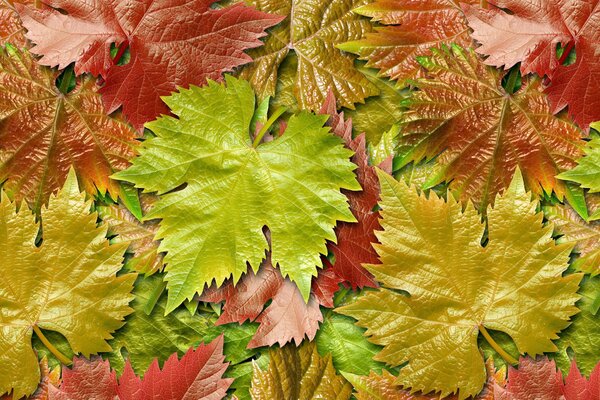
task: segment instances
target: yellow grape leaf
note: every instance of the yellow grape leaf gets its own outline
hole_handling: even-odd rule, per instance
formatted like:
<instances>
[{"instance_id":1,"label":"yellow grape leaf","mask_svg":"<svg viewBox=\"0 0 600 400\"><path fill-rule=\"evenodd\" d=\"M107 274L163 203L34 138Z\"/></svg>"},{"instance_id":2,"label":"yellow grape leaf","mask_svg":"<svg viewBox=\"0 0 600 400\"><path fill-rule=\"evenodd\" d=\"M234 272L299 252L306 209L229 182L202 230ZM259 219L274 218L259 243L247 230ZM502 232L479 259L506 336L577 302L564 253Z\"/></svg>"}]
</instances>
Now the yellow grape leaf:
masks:
<instances>
[{"instance_id":1,"label":"yellow grape leaf","mask_svg":"<svg viewBox=\"0 0 600 400\"><path fill-rule=\"evenodd\" d=\"M292 399L299 400L324 399L349 400L352 393L352 385L341 376L336 375L330 355L323 358L318 353L314 342L306 342L299 347L290 344L282 348L272 349L269 353L270 363L267 371L262 371L255 363L250 393L253 400L288 400Z\"/></svg>"},{"instance_id":2,"label":"yellow grape leaf","mask_svg":"<svg viewBox=\"0 0 600 400\"><path fill-rule=\"evenodd\" d=\"M353 103L363 102L365 98L379 93L379 88L353 66L354 58L335 47L344 42L361 38L364 34L372 29L369 20L352 13L354 8L367 4L371 0L247 0L246 2L264 12L286 16L285 20L270 30L270 34L262 47L248 51L254 61L241 70L240 77L250 81L257 94L261 99L275 94L278 78L278 69L288 55L297 57L295 76L294 94L300 109L318 110L326 99L328 91L332 89L340 106L354 108Z\"/></svg>"},{"instance_id":3,"label":"yellow grape leaf","mask_svg":"<svg viewBox=\"0 0 600 400\"><path fill-rule=\"evenodd\" d=\"M366 266L382 287L359 298L354 302L337 310L343 314L356 318L372 342L385 348L373 358L393 366L407 365L401 368L395 383L422 393L439 392L442 397L458 392L459 400L475 395L480 392L486 380L485 362L477 343L479 334L489 338L488 329L505 332L512 338L520 353L539 354L557 349L552 340L558 338L557 333L569 325L569 318L579 311L574 303L580 298L577 292L581 274L562 275L567 268L572 245L555 243L552 238L553 224L542 225L543 213L536 213L537 204L525 190L522 176L518 171L506 192L497 197L493 208L488 209L487 244L482 244L486 226L470 202L463 213L461 205L450 196L447 202L430 191L429 198L379 170L382 193L382 230L376 233L381 244L374 244L382 264Z\"/></svg>"},{"instance_id":4,"label":"yellow grape leaf","mask_svg":"<svg viewBox=\"0 0 600 400\"><path fill-rule=\"evenodd\" d=\"M33 331L40 337L41 330L57 331L66 338L73 351L88 356L97 352L112 350L105 340L112 338L111 333L124 325L124 317L133 310L127 305L133 297L131 293L136 274L115 275L120 269L127 244L110 245L106 238L107 226L96 227L97 213L89 213L91 201L85 201L85 194L79 192L75 171L70 169L64 187L55 195L50 195L48 208L42 210L42 242L36 246L36 239L41 228L27 207L21 204L19 211L15 213L16 204L11 202L3 195L0 204L0 272L0 282L0 342L0 394L12 391L14 399L33 393L40 381L39 363L31 343Z\"/></svg>"}]
</instances>

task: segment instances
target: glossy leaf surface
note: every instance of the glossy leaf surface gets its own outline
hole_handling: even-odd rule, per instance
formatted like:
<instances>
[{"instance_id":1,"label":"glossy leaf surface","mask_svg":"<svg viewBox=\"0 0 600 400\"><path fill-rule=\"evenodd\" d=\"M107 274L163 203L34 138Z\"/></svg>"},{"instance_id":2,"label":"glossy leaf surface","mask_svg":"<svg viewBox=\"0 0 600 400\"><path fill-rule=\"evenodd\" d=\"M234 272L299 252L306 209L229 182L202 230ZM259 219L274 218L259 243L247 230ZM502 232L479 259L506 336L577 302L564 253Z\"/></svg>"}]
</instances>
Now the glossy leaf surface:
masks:
<instances>
[{"instance_id":1,"label":"glossy leaf surface","mask_svg":"<svg viewBox=\"0 0 600 400\"><path fill-rule=\"evenodd\" d=\"M278 23L283 17L263 13L239 3L220 9L210 8L216 0L138 0L127 2L116 0L96 0L84 2L68 0L46 0L46 4L60 10L18 7L24 26L28 29L27 36L35 45L31 51L42 56L39 62L45 65L64 68L74 61L76 74L87 72L104 77L105 83L101 90L105 107L109 113L123 105L123 113L136 128L141 129L144 123L169 112L161 99L180 86L186 87L190 84L203 84L209 79L219 79L223 73L252 60L243 50L259 46L267 28ZM120 66L111 58L110 49L112 43L129 47L131 56L129 63Z\"/></svg>"},{"instance_id":2,"label":"glossy leaf surface","mask_svg":"<svg viewBox=\"0 0 600 400\"><path fill-rule=\"evenodd\" d=\"M205 88L191 87L164 99L178 119L165 116L147 125L158 137L146 141L139 157L133 161L133 166L117 175L118 179L126 180L147 191L168 192L186 183L186 188L163 195L146 219L162 218L157 238L163 238L159 250L167 252L165 258L169 296L167 313L214 282L219 286L232 275L234 284L247 269L247 262L256 272L270 247L263 231L264 225L270 230L272 262L298 286L304 300L308 300L312 279L321 265L320 254L326 254L325 240L335 241L334 226L337 221L355 221L340 189L359 190L353 171L355 167L350 161L351 151L343 148L342 141L323 128L326 118L304 112L289 119L284 134L272 141L253 146L249 128L255 109L254 93L247 82L228 77L227 85L211 83Z\"/></svg>"},{"instance_id":3,"label":"glossy leaf surface","mask_svg":"<svg viewBox=\"0 0 600 400\"><path fill-rule=\"evenodd\" d=\"M63 184L72 164L85 191L91 194L108 192L115 199L119 193L119 184L109 178L109 174L129 166L128 162L136 153L135 131L118 117L110 117L104 113L95 80L89 77L82 77L74 90L64 96L55 85L57 72L39 65L30 53L9 46L0 51L0 181L5 181L4 190L18 201L25 200L37 212Z\"/></svg>"},{"instance_id":4,"label":"glossy leaf surface","mask_svg":"<svg viewBox=\"0 0 600 400\"><path fill-rule=\"evenodd\" d=\"M297 61L292 76L294 94L300 109L318 110L325 100L329 90L333 90L341 106L353 108L353 103L362 102L365 98L379 93L378 88L353 66L353 58L339 50L335 46L346 41L362 37L364 33L371 30L368 20L353 14L351 10L367 3L371 0L333 0L325 2L318 0L248 0L247 2L265 12L286 16L285 20L271 31L263 46L249 53L255 61L241 71L240 76L250 81L261 99L275 94L279 67L292 49Z\"/></svg>"},{"instance_id":5,"label":"glossy leaf surface","mask_svg":"<svg viewBox=\"0 0 600 400\"><path fill-rule=\"evenodd\" d=\"M106 239L106 227L96 227L97 214L89 212L91 202L85 201L85 195L79 192L75 173L71 170L63 188L56 196L52 196L47 209L42 210L43 231L41 244L36 247L36 238L40 228L27 208L22 206L15 215L16 204L10 202L4 195L0 205L0 253L3 259L13 261L0 264L0 272L3 278L0 282L0 298L2 302L0 349L0 365L9 367L0 376L0 394L12 390L15 398L33 393L40 379L38 360L31 344L33 328L59 332L66 338L74 352L88 356L99 351L110 351L110 346L106 342L114 331L122 326L124 317L132 311L128 304L132 297L130 293L136 275L130 274L115 275L121 268L125 245L110 245Z\"/></svg>"},{"instance_id":6,"label":"glossy leaf surface","mask_svg":"<svg viewBox=\"0 0 600 400\"><path fill-rule=\"evenodd\" d=\"M339 312L356 318L372 342L385 347L375 358L395 367L408 362L400 371L396 383L414 391L437 392L442 396L457 392L460 400L479 394L486 380L484 361L477 343L479 332L483 328L505 332L513 339L520 352L533 355L557 349L551 339L557 339L557 333L569 325L569 318L579 311L575 306L580 273L560 277L568 266L569 245L556 245L552 239L552 225L542 227L542 214L535 211L537 204L525 190L521 175L517 173L505 194L497 198L494 208L488 210L488 244L483 248L481 244L484 230L480 215L469 205L462 211L461 205L450 197L448 203L431 192L429 198L386 174L379 172L382 191L382 231L376 232L381 244L375 245L382 264L366 266L381 284L381 289L367 293L351 304L338 308ZM408 291L409 297L398 291Z\"/></svg>"},{"instance_id":7,"label":"glossy leaf surface","mask_svg":"<svg viewBox=\"0 0 600 400\"><path fill-rule=\"evenodd\" d=\"M541 81L534 79L524 79L522 88L510 96L501 86L502 74L495 69L485 66L472 51L453 46L432 50L433 56L420 58L420 63L427 71L428 78L420 80L415 83L419 90L414 92L409 104L410 110L406 114L400 144L404 151L397 167L435 157L439 154L437 171L427 180L427 188L442 182L450 182L450 190L464 202L471 200L482 211L508 186L517 167L521 169L528 188L536 194L555 192L560 199L564 196L566 189L564 182L555 178L558 173L575 166L575 160L580 157L585 143L581 138L582 132L566 119L552 116L545 96L540 89Z\"/></svg>"}]
</instances>

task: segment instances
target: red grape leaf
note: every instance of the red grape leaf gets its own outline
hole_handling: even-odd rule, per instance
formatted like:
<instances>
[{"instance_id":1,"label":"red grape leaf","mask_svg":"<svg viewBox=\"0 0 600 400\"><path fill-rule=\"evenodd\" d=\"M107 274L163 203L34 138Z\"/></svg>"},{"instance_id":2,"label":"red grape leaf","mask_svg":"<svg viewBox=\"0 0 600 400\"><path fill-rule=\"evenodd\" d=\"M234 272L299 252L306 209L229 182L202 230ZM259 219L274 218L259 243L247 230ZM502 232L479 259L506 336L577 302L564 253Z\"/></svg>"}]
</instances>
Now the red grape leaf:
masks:
<instances>
[{"instance_id":1,"label":"red grape leaf","mask_svg":"<svg viewBox=\"0 0 600 400\"><path fill-rule=\"evenodd\" d=\"M572 362L569 373L564 382L561 371L557 371L555 362L545 357L534 359L521 357L517 370L510 366L506 387L496 385L494 391L495 398L499 400L525 400L529 399L542 400L595 400L600 399L600 364L592 371L589 380L582 376L574 360Z\"/></svg>"},{"instance_id":2,"label":"red grape leaf","mask_svg":"<svg viewBox=\"0 0 600 400\"><path fill-rule=\"evenodd\" d=\"M452 0L414 0L410 1L396 0L377 0L372 3L355 9L357 13L370 17L376 22L384 25L375 28L375 32L369 33L362 40L347 42L337 47L360 55L360 59L368 60L367 67L379 69L381 74L397 81L400 86L404 86L408 80L413 79L419 74L420 66L416 57L430 55L430 48L443 44L455 43L461 46L469 46L472 40L469 34L469 29L458 1ZM463 0L467 4L478 5L481 0Z\"/></svg>"},{"instance_id":3,"label":"red grape leaf","mask_svg":"<svg viewBox=\"0 0 600 400\"><path fill-rule=\"evenodd\" d=\"M596 400L600 399L600 363L595 366L588 379L587 379L581 374L576 364L575 360L573 360L567 377L563 387L564 400Z\"/></svg>"},{"instance_id":4,"label":"red grape leaf","mask_svg":"<svg viewBox=\"0 0 600 400\"><path fill-rule=\"evenodd\" d=\"M337 243L328 242L328 247L333 253L335 257L335 262L332 266L335 273L353 288L378 287L371 273L362 267L363 263L374 264L378 263L378 256L370 243L378 243L374 231L381 229L379 222L379 212L373 211L379 199L380 187L375 168L369 165L366 144L365 134L361 133L356 138L352 139L352 119L345 120L343 112L338 113L336 107L336 100L331 90L319 113L331 115L326 125L331 127L333 133L343 139L347 147L355 152L352 161L359 166L355 171L358 180L363 190L359 192L342 190L349 200L350 208L358 222L356 223L338 222L336 229ZM391 174L391 157L379 166ZM329 261L323 256L324 265L331 266Z\"/></svg>"},{"instance_id":5,"label":"red grape leaf","mask_svg":"<svg viewBox=\"0 0 600 400\"><path fill-rule=\"evenodd\" d=\"M540 89L540 79L523 79L522 87L513 94L508 94L501 85L502 73L483 64L474 52L454 45L433 49L432 57L422 57L418 60L427 71L428 78L414 82L420 90L414 92L409 102L410 110L405 115L402 135L400 139L401 151L400 166L438 156L436 171L425 184L428 188L445 181L456 196L464 202L471 200L483 213L496 196L509 185L517 167L521 170L528 188L536 194L555 192L560 199L566 192L565 183L555 177L560 171L575 167L577 159L581 157L585 143L581 137L583 132L567 119L552 116L546 98Z\"/></svg>"},{"instance_id":6,"label":"red grape leaf","mask_svg":"<svg viewBox=\"0 0 600 400\"><path fill-rule=\"evenodd\" d=\"M308 303L304 301L301 294L296 285L287 278L284 279L278 269L273 268L268 257L256 275L251 268L234 287L230 279L218 289L214 285L205 290L200 297L200 301L217 302L225 301L222 314L215 324L220 325L235 322L241 324L247 320L259 322L259 327L252 340L248 343L248 348L273 345L278 342L282 347L285 343L294 341L298 346L306 336L309 340L313 339L323 318L319 306L320 304L327 307L333 307L333 295L338 288L338 284L341 280L328 268L319 271L318 277L313 278L311 292ZM271 304L263 310L264 306L271 299Z\"/></svg>"},{"instance_id":7,"label":"red grape leaf","mask_svg":"<svg viewBox=\"0 0 600 400\"><path fill-rule=\"evenodd\" d=\"M150 366L142 379L136 376L129 362L126 363L124 372L119 381L118 393L120 400L173 400L194 399L217 400L224 398L227 390L234 379L222 377L229 364L224 362L223 347L223 336L221 335L207 345L201 344L195 349L191 348L179 360L176 352L165 362L161 371L156 358Z\"/></svg>"},{"instance_id":8,"label":"red grape leaf","mask_svg":"<svg viewBox=\"0 0 600 400\"><path fill-rule=\"evenodd\" d=\"M222 377L229 364L224 362L223 347L223 336L220 336L208 344L200 344L196 349L190 348L179 361L177 353L172 354L165 362L161 371L156 358L145 373L143 379L136 376L128 360L117 385L116 373L110 369L109 361L104 361L99 357L94 357L90 360L80 357L74 357L72 369L64 368L62 382L59 388L50 385L49 399L56 400L172 400L194 399L217 400L224 398L233 379Z\"/></svg>"},{"instance_id":9,"label":"red grape leaf","mask_svg":"<svg viewBox=\"0 0 600 400\"><path fill-rule=\"evenodd\" d=\"M119 194L119 183L108 178L111 174L130 165L128 161L136 155L136 131L117 117L110 117L104 113L94 78L82 77L76 87L68 94L62 94L54 84L58 73L49 68L38 65L29 52L19 50L7 44L6 49L0 49L0 182L5 181L4 189L18 201L25 199L34 210L39 210L53 192L61 188L72 164L86 192L91 194L108 192L113 199Z\"/></svg>"},{"instance_id":10,"label":"red grape leaf","mask_svg":"<svg viewBox=\"0 0 600 400\"><path fill-rule=\"evenodd\" d=\"M74 357L72 368L63 368L62 377L62 382L58 388L52 385L49 388L49 399L54 400L113 400L117 399L117 381L116 374L113 370L112 372L108 361L104 361L100 357L94 356L89 360L83 357Z\"/></svg>"},{"instance_id":11,"label":"red grape leaf","mask_svg":"<svg viewBox=\"0 0 600 400\"><path fill-rule=\"evenodd\" d=\"M15 3L22 4L29 4L33 3L33 0L0 0L0 46L4 46L6 43L10 43L19 48L26 47L27 41L24 35L25 31L21 22L21 20L13 4Z\"/></svg>"},{"instance_id":12,"label":"red grape leaf","mask_svg":"<svg viewBox=\"0 0 600 400\"><path fill-rule=\"evenodd\" d=\"M91 0L86 2L67 0L46 0L46 4L61 10L37 10L31 7L17 7L27 30L27 36L35 45L31 51L42 56L39 62L45 65L65 67L74 61L76 74L87 72L105 77L105 85L100 89L107 112L113 112L122 105L124 114L137 129L161 114L168 114L169 110L160 98L176 90L178 86L186 87L190 84L203 84L209 79L220 79L223 73L253 60L243 50L263 45L260 38L266 35L265 30L281 21L283 17L264 13L239 3L219 9L210 8L216 0L140 0L133 2L114 0ZM115 65L110 54L110 48L113 43L130 48L131 59L126 65Z\"/></svg>"},{"instance_id":13,"label":"red grape leaf","mask_svg":"<svg viewBox=\"0 0 600 400\"><path fill-rule=\"evenodd\" d=\"M476 51L487 56L486 64L508 68L520 62L522 73L536 72L540 76L547 75L551 80L551 85L546 89L553 113L557 113L568 105L569 113L578 124L587 129L590 123L600 120L600 97L596 95L600 90L600 65L597 61L597 55L600 51L600 3L596 0L533 0L529 1L515 0L493 0L488 3L495 5L486 10L465 4L464 8L475 39L483 45ZM576 53L576 62L571 65L564 65L556 58L556 48L559 43L567 47L567 52L574 46Z\"/></svg>"}]
</instances>

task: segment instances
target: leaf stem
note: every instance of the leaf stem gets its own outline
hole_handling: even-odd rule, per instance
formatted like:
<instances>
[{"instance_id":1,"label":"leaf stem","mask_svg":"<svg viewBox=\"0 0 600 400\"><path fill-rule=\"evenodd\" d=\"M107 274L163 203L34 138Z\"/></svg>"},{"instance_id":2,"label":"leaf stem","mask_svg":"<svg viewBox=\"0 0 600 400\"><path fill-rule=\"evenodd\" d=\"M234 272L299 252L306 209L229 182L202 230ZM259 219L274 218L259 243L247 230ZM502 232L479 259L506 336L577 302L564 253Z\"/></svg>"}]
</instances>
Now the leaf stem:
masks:
<instances>
[{"instance_id":1,"label":"leaf stem","mask_svg":"<svg viewBox=\"0 0 600 400\"><path fill-rule=\"evenodd\" d=\"M34 6L36 9L40 9L42 5L42 4L41 0L35 0L34 2Z\"/></svg>"},{"instance_id":2,"label":"leaf stem","mask_svg":"<svg viewBox=\"0 0 600 400\"><path fill-rule=\"evenodd\" d=\"M35 325L33 327L34 332L36 333L38 337L46 347L62 364L67 365L71 365L71 360L61 353L46 337L38 327L39 326Z\"/></svg>"},{"instance_id":3,"label":"leaf stem","mask_svg":"<svg viewBox=\"0 0 600 400\"><path fill-rule=\"evenodd\" d=\"M484 9L487 9L488 8L488 4L487 0L480 0L480 7Z\"/></svg>"},{"instance_id":4,"label":"leaf stem","mask_svg":"<svg viewBox=\"0 0 600 400\"><path fill-rule=\"evenodd\" d=\"M511 94L511 95L515 93L515 88L519 72L519 68L517 67L513 67L510 72L508 78L505 89L507 93Z\"/></svg>"},{"instance_id":5,"label":"leaf stem","mask_svg":"<svg viewBox=\"0 0 600 400\"><path fill-rule=\"evenodd\" d=\"M487 330L483 325L478 325L479 330L486 340L490 345L504 360L512 365L517 365L519 361L514 358L498 345L498 344L491 336Z\"/></svg>"},{"instance_id":6,"label":"leaf stem","mask_svg":"<svg viewBox=\"0 0 600 400\"><path fill-rule=\"evenodd\" d=\"M560 59L559 60L559 64L562 65L564 65L563 64L567 58L574 46L574 42L572 41L568 43L562 54Z\"/></svg>"},{"instance_id":7,"label":"leaf stem","mask_svg":"<svg viewBox=\"0 0 600 400\"><path fill-rule=\"evenodd\" d=\"M119 46L116 54L113 60L116 66L116 63L117 65L123 55L127 49L129 45L128 41L123 41Z\"/></svg>"},{"instance_id":8,"label":"leaf stem","mask_svg":"<svg viewBox=\"0 0 600 400\"><path fill-rule=\"evenodd\" d=\"M59 89L60 93L67 94L68 92L69 86L74 73L73 69L74 68L70 66L66 68L63 74L61 83Z\"/></svg>"},{"instance_id":9,"label":"leaf stem","mask_svg":"<svg viewBox=\"0 0 600 400\"><path fill-rule=\"evenodd\" d=\"M285 107L279 107L271 116L264 125L258 133L255 138L252 145L255 149L258 146L266 133L277 119L288 109Z\"/></svg>"}]
</instances>

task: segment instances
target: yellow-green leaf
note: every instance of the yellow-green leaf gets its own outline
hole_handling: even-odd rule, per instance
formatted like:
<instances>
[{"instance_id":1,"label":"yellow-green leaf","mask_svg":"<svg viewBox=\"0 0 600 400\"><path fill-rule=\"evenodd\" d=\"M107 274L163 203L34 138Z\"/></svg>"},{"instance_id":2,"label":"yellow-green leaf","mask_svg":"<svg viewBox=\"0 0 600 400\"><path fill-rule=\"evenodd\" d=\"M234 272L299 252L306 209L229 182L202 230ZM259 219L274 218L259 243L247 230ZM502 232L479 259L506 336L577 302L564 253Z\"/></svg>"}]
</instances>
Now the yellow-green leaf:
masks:
<instances>
[{"instance_id":1,"label":"yellow-green leaf","mask_svg":"<svg viewBox=\"0 0 600 400\"><path fill-rule=\"evenodd\" d=\"M542 226L542 214L535 211L537 204L525 190L520 171L516 174L504 195L497 197L494 207L488 210L488 243L482 246L485 225L471 204L464 210L450 195L447 202L430 191L429 198L380 171L382 194L382 230L377 234L380 244L375 245L382 264L366 266L383 286L337 311L358 319L358 325L366 328L371 341L385 348L374 358L396 367L408 362L400 371L396 383L425 393L436 391L442 396L458 392L459 400L479 393L486 380L484 360L477 344L479 334L487 329L505 332L512 338L520 352L532 355L557 350L552 340L558 338L557 333L568 326L570 317L578 311L575 305L581 273L561 277L567 266L572 245L555 243L552 238L552 225Z\"/></svg>"}]
</instances>

